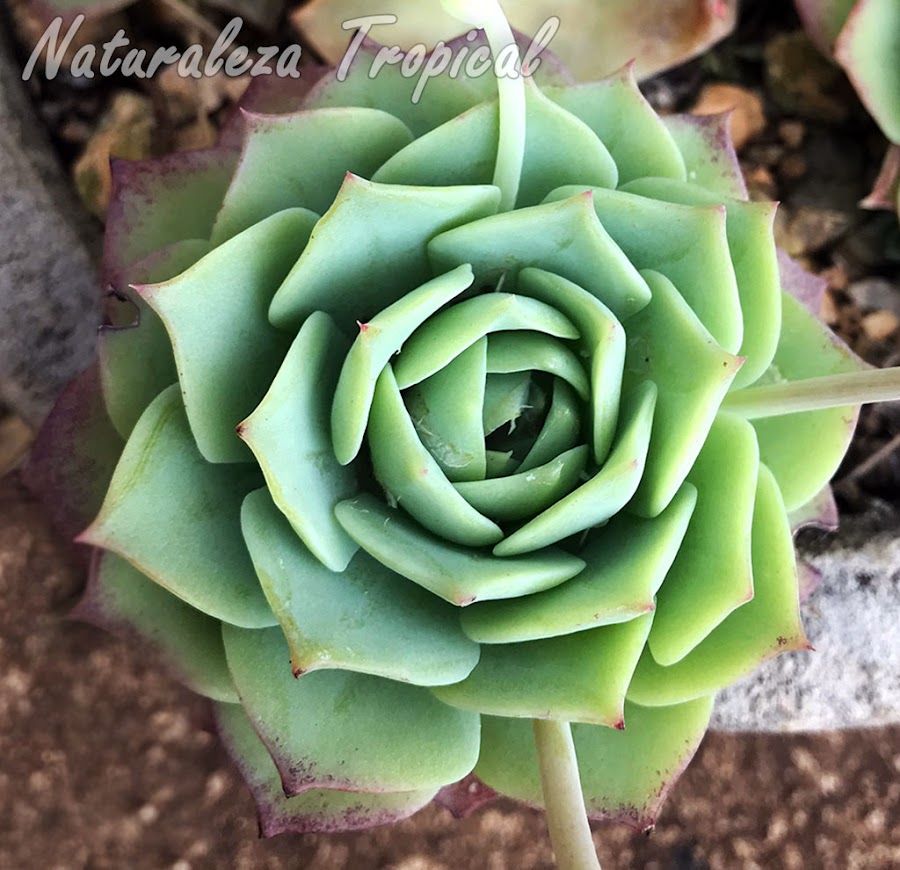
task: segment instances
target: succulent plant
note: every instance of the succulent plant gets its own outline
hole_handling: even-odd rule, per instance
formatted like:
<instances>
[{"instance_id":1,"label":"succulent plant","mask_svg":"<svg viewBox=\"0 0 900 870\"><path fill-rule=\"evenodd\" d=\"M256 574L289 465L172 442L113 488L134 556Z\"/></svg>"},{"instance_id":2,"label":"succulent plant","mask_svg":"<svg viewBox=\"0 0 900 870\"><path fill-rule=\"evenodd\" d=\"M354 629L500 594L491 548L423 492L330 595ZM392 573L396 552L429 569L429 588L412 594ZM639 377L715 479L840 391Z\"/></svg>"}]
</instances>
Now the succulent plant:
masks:
<instances>
[{"instance_id":1,"label":"succulent plant","mask_svg":"<svg viewBox=\"0 0 900 870\"><path fill-rule=\"evenodd\" d=\"M881 174L870 197L862 204L872 208L888 208L900 210L900 80L900 6L893 0L794 0L808 35L822 52L834 58L846 72L864 104L891 142Z\"/></svg>"},{"instance_id":2,"label":"succulent plant","mask_svg":"<svg viewBox=\"0 0 900 870\"><path fill-rule=\"evenodd\" d=\"M814 520L851 436L860 402L898 394L896 372L868 372L782 284L772 233L774 204L748 202L724 118L657 117L640 95L629 67L602 81L576 86L545 56L537 77L436 77L414 103L415 82L393 65L368 75L378 46L365 45L343 80L329 72L301 99L292 81L256 98L270 113L245 112L242 146L117 165L105 250L106 280L137 314L133 325L106 325L100 335L99 363L67 390L39 438L28 474L60 525L96 549L82 616L137 635L159 648L190 687L214 700L219 729L257 798L263 834L365 827L404 818L435 798L461 812L495 791L546 809L561 866L590 866L587 825L567 827L582 812L650 828L663 797L704 734L716 692L780 652L805 649L790 523ZM513 39L498 7L482 3L476 17L496 55Z\"/></svg>"}]
</instances>

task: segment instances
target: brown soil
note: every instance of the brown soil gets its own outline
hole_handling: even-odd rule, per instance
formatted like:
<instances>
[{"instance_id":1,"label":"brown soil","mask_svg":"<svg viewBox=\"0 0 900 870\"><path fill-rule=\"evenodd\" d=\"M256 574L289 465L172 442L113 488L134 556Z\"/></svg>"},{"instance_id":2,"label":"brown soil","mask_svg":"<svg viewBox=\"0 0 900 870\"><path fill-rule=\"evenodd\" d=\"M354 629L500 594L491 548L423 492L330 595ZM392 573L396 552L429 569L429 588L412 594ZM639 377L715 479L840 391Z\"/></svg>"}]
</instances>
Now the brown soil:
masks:
<instances>
[{"instance_id":1,"label":"brown soil","mask_svg":"<svg viewBox=\"0 0 900 870\"><path fill-rule=\"evenodd\" d=\"M355 870L435 870L551 868L552 862L542 816L504 801L484 808L461 823L436 806L393 828L340 835L286 836L268 841L258 841L252 799L211 732L205 702L176 684L143 652L87 626L63 619L81 584L77 570L43 520L41 512L13 478L0 479L0 866L4 870L200 870L207 867L264 870L351 868ZM900 867L900 728L815 736L709 735L693 765L674 790L655 833L647 838L619 827L600 826L596 834L606 869L685 870L751 868L798 870L886 870Z\"/></svg>"}]
</instances>

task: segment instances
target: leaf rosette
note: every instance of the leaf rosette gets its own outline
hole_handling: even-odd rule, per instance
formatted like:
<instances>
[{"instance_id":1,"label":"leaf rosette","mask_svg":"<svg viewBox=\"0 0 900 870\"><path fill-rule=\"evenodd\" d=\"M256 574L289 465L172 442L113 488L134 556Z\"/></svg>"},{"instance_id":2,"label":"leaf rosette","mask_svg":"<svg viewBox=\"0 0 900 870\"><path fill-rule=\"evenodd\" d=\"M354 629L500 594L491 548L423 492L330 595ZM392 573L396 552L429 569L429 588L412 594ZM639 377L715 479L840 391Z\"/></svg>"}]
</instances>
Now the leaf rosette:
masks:
<instances>
[{"instance_id":1,"label":"leaf rosette","mask_svg":"<svg viewBox=\"0 0 900 870\"><path fill-rule=\"evenodd\" d=\"M137 311L136 325L102 329L99 367L70 388L42 435L30 473L37 487L52 491L56 518L98 550L82 615L131 630L160 647L192 688L216 701L221 732L257 796L264 832L364 827L405 817L436 797L459 808L476 776L485 787L540 806L542 796L529 719L572 721L588 812L646 827L705 731L715 692L780 652L804 648L789 511L808 518L846 450L856 407L763 412L739 398L811 378L856 372L861 366L783 285L771 232L774 205L748 201L723 118L656 117L627 69L604 81L572 86L547 57L525 94L525 146L516 201L501 211L502 192L492 182L503 127L495 78L435 77L418 104L410 99L417 83L392 66L367 75L376 47L366 45L342 82L330 72L301 98L294 82L254 87L238 150L229 147L116 167L116 193L106 243L106 277Z\"/></svg>"}]
</instances>

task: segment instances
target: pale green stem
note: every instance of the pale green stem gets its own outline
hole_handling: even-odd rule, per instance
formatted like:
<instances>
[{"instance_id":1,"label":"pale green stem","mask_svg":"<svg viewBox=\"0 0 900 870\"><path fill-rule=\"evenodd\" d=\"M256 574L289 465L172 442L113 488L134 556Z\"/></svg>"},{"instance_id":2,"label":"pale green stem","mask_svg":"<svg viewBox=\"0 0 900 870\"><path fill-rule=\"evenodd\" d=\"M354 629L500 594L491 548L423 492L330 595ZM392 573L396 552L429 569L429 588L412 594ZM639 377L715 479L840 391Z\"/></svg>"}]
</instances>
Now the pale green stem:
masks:
<instances>
[{"instance_id":1,"label":"pale green stem","mask_svg":"<svg viewBox=\"0 0 900 870\"><path fill-rule=\"evenodd\" d=\"M597 856L588 822L575 751L569 723L550 720L534 719L533 724L547 822L558 870L600 870L600 863Z\"/></svg>"},{"instance_id":2,"label":"pale green stem","mask_svg":"<svg viewBox=\"0 0 900 870\"><path fill-rule=\"evenodd\" d=\"M517 60L516 67L520 73L514 77L507 75L497 77L499 101L499 137L497 158L495 166L494 183L501 191L500 211L508 211L514 209L518 194L525 152L526 124L526 94L524 78L521 73L521 61ZM449 14L470 25L484 30L495 62L501 53L516 45L512 31L498 0L441 0L442 5Z\"/></svg>"},{"instance_id":3,"label":"pale green stem","mask_svg":"<svg viewBox=\"0 0 900 870\"><path fill-rule=\"evenodd\" d=\"M884 401L900 400L900 368L889 368L862 371L748 388L729 394L723 402L723 409L750 419Z\"/></svg>"}]
</instances>

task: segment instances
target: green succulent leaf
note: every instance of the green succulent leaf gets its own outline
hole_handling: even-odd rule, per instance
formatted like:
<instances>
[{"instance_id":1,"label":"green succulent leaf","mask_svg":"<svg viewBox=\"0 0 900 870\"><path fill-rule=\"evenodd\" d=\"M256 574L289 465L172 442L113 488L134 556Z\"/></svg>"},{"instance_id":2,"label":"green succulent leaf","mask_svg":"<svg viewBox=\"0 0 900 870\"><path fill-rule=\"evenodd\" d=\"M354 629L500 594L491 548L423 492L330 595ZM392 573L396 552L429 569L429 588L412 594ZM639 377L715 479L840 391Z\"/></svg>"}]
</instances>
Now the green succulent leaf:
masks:
<instances>
[{"instance_id":1,"label":"green succulent leaf","mask_svg":"<svg viewBox=\"0 0 900 870\"><path fill-rule=\"evenodd\" d=\"M632 620L654 609L654 598L670 568L688 528L697 498L696 490L689 484L685 484L663 513L653 519L644 519L622 512L602 528L591 532L580 554L587 565L577 577L547 591L506 602L488 602L467 608L461 615L462 627L468 636L482 644L509 644L557 636Z\"/></svg>"},{"instance_id":2,"label":"green succulent leaf","mask_svg":"<svg viewBox=\"0 0 900 870\"><path fill-rule=\"evenodd\" d=\"M359 553L339 576L329 570L298 540L264 488L248 495L242 509L242 530L259 579L290 646L293 671L298 674L318 669L340 668L420 685L440 685L465 679L479 659L479 647L461 633L456 609L392 572L364 553Z\"/></svg>"},{"instance_id":3,"label":"green succulent leaf","mask_svg":"<svg viewBox=\"0 0 900 870\"><path fill-rule=\"evenodd\" d=\"M481 338L439 370L405 392L404 399L419 438L451 482L483 479L487 472L487 460L484 439L483 417L487 371L487 338Z\"/></svg>"},{"instance_id":4,"label":"green succulent leaf","mask_svg":"<svg viewBox=\"0 0 900 870\"><path fill-rule=\"evenodd\" d=\"M554 384L551 404L541 430L532 447L516 469L521 472L527 471L549 462L553 458L567 451L579 443L581 433L582 421L581 407L576 394L564 381L556 380Z\"/></svg>"},{"instance_id":5,"label":"green succulent leaf","mask_svg":"<svg viewBox=\"0 0 900 870\"><path fill-rule=\"evenodd\" d=\"M746 420L720 412L687 479L698 490L697 505L686 535L658 596L658 614L648 642L654 658L660 665L671 665L683 658L733 611L753 597L753 574L751 552L751 535L759 469L759 449L753 428Z\"/></svg>"},{"instance_id":6,"label":"green succulent leaf","mask_svg":"<svg viewBox=\"0 0 900 870\"><path fill-rule=\"evenodd\" d=\"M649 647L644 650L628 692L629 700L652 707L677 704L710 694L740 678L768 659L780 653L809 648L800 623L796 560L790 527L776 479L765 465L760 465L751 536L754 598L739 607L690 652L676 663L667 667L656 662Z\"/></svg>"},{"instance_id":7,"label":"green succulent leaf","mask_svg":"<svg viewBox=\"0 0 900 870\"><path fill-rule=\"evenodd\" d=\"M267 320L267 313L273 294L300 255L317 217L306 209L291 209L274 214L220 246L182 275L166 283L143 287L141 293L163 320L172 342L185 406L198 447L208 462L225 463L247 461L252 458L245 444L238 438L234 428L252 411L274 377L288 350L288 338L274 330ZM240 367L240 377L235 377L236 359Z\"/></svg>"},{"instance_id":8,"label":"green succulent leaf","mask_svg":"<svg viewBox=\"0 0 900 870\"><path fill-rule=\"evenodd\" d=\"M258 583L240 532L240 505L243 497L260 483L256 469L208 464L196 449L178 387L174 384L154 400L139 420L123 452L99 514L79 540L114 552L128 560L141 572L195 608L215 618L251 629L276 623Z\"/></svg>"},{"instance_id":9,"label":"green succulent leaf","mask_svg":"<svg viewBox=\"0 0 900 870\"><path fill-rule=\"evenodd\" d=\"M771 470L778 481L787 509L795 510L815 496L835 474L847 450L855 428L859 410L858 405L840 408L796 413L752 420L759 442L761 459ZM783 325L772 368L760 383L800 380L819 376L860 371L868 367L836 339L831 331L804 308L801 303L785 293L783 297Z\"/></svg>"},{"instance_id":10,"label":"green succulent leaf","mask_svg":"<svg viewBox=\"0 0 900 870\"><path fill-rule=\"evenodd\" d=\"M394 365L398 386L404 390L435 374L485 335L506 331L535 330L546 335L569 339L579 338L579 332L568 319L550 306L528 297L499 292L478 296L447 309L429 320L413 333ZM489 340L486 367L490 359L490 344Z\"/></svg>"},{"instance_id":11,"label":"green succulent leaf","mask_svg":"<svg viewBox=\"0 0 900 870\"><path fill-rule=\"evenodd\" d=\"M526 137L525 154L516 208L538 205L550 191L562 185L576 183L615 188L618 180L616 165L602 141L576 116L562 109L527 79L526 98ZM418 185L456 184L488 184L492 182L498 149L500 124L498 102L481 104L414 141L382 165L372 180L383 183Z\"/></svg>"},{"instance_id":12,"label":"green succulent leaf","mask_svg":"<svg viewBox=\"0 0 900 870\"><path fill-rule=\"evenodd\" d=\"M212 232L212 244L218 245L279 211L301 206L321 215L329 208L348 171L367 178L389 157L412 141L412 135L403 123L386 112L369 108L338 108L279 115L244 114L245 130L241 157Z\"/></svg>"},{"instance_id":13,"label":"green succulent leaf","mask_svg":"<svg viewBox=\"0 0 900 870\"><path fill-rule=\"evenodd\" d=\"M137 293L129 292L128 301L135 306L135 325L127 328L103 327L98 337L98 352L104 400L108 414L120 435L127 439L144 410L160 392L177 381L177 371L170 341L164 325L158 315ZM186 240L167 247L146 259L131 270L132 281L136 284L154 284L170 280L200 260L210 249L209 243L203 240Z\"/></svg>"},{"instance_id":14,"label":"green succulent leaf","mask_svg":"<svg viewBox=\"0 0 900 870\"><path fill-rule=\"evenodd\" d=\"M214 708L217 730L248 784L257 803L261 836L270 837L285 833L326 833L368 828L396 822L408 817L429 803L437 792L437 788L405 792L381 793L364 793L323 789L311 789L292 797L286 797L279 773L267 749L256 734L248 717L241 707L235 704L219 704Z\"/></svg>"},{"instance_id":15,"label":"green succulent leaf","mask_svg":"<svg viewBox=\"0 0 900 870\"><path fill-rule=\"evenodd\" d=\"M607 78L598 81L570 86L552 86L545 88L545 95L587 124L608 149L618 168L619 184L623 185L636 178L647 177L672 178L682 180L686 178L684 159L668 129L640 92L635 79L633 64L629 63Z\"/></svg>"},{"instance_id":16,"label":"green succulent leaf","mask_svg":"<svg viewBox=\"0 0 900 870\"><path fill-rule=\"evenodd\" d=\"M595 213L590 192L573 187L560 201L492 216L439 235L428 244L428 254L435 269L442 271L462 263L471 263L478 282L493 284L503 275L505 288L515 289L520 270L530 266L537 267L565 277L592 293L622 320L644 307L650 299L649 289L633 264L612 239Z\"/></svg>"},{"instance_id":17,"label":"green succulent leaf","mask_svg":"<svg viewBox=\"0 0 900 870\"><path fill-rule=\"evenodd\" d=\"M653 614L648 613L630 621L542 640L510 644L491 644L483 647L480 662L463 682L432 689L438 698L454 706L490 715L533 718L545 718L620 727L623 719L625 694L650 630Z\"/></svg>"},{"instance_id":18,"label":"green succulent leaf","mask_svg":"<svg viewBox=\"0 0 900 870\"><path fill-rule=\"evenodd\" d=\"M635 268L660 272L672 282L715 340L729 353L737 353L742 341L743 323L737 285L726 233L726 213L723 206L696 207L671 203L619 191L593 189L592 201L599 221ZM576 193L577 187L563 187L548 196L550 202L564 201ZM602 293L597 296L624 320L623 314ZM590 290L590 284L576 282Z\"/></svg>"},{"instance_id":19,"label":"green succulent leaf","mask_svg":"<svg viewBox=\"0 0 900 870\"><path fill-rule=\"evenodd\" d=\"M250 631L225 625L223 633L228 663L243 705L257 733L272 755L288 797L316 788L382 793L436 788L469 774L477 759L480 727L478 716L443 705L426 689L369 675L339 670L317 671L294 678L289 663L289 649L280 628Z\"/></svg>"},{"instance_id":20,"label":"green succulent leaf","mask_svg":"<svg viewBox=\"0 0 900 870\"><path fill-rule=\"evenodd\" d=\"M523 373L486 375L484 404L482 416L483 434L488 435L508 425L513 428L515 423L528 406L532 385L531 373ZM506 454L506 461L501 463L498 451L488 451L486 461L490 461L492 453L496 465L489 470L489 477L497 477L515 470L517 464L510 453Z\"/></svg>"},{"instance_id":21,"label":"green succulent leaf","mask_svg":"<svg viewBox=\"0 0 900 870\"><path fill-rule=\"evenodd\" d=\"M724 198L699 186L666 179L642 179L626 186L624 190L664 201L694 206L724 205L726 212L726 234L736 278L743 318L743 340L738 355L746 359L730 388L738 389L756 381L768 368L774 356L781 328L781 286L778 261L772 238L775 204L766 202L749 202Z\"/></svg>"},{"instance_id":22,"label":"green succulent leaf","mask_svg":"<svg viewBox=\"0 0 900 870\"><path fill-rule=\"evenodd\" d=\"M296 327L314 310L327 310L342 328L350 328L354 322L364 322L432 277L426 256L426 245L434 235L497 212L500 191L491 185L430 188L374 184L349 173L329 210L316 225L309 245L276 293L270 308L270 319L280 330ZM454 268L462 262L440 269L441 274ZM345 251L337 258L335 251Z\"/></svg>"},{"instance_id":23,"label":"green succulent leaf","mask_svg":"<svg viewBox=\"0 0 900 870\"><path fill-rule=\"evenodd\" d=\"M369 554L392 570L455 605L464 606L474 602L525 596L557 586L575 576L586 567L583 560L562 550L549 549L526 556L501 559L479 550L454 545L428 534L398 511L390 508L374 497L365 495L339 504L335 513L348 533Z\"/></svg>"},{"instance_id":24,"label":"green succulent leaf","mask_svg":"<svg viewBox=\"0 0 900 870\"><path fill-rule=\"evenodd\" d=\"M475 277L467 264L429 281L385 309L365 324L360 324L359 333L346 357L335 392L331 422L335 453L341 465L347 465L356 457L362 445L378 378L390 358L397 353L417 328L437 311L472 285Z\"/></svg>"},{"instance_id":25,"label":"green succulent leaf","mask_svg":"<svg viewBox=\"0 0 900 870\"><path fill-rule=\"evenodd\" d=\"M581 354L590 360L590 406L593 412L591 421L594 461L600 464L606 461L617 427L626 349L626 335L619 322L608 308L596 297L577 285L558 275L529 267L521 272L519 281L521 292L535 297L563 312L574 323L581 334Z\"/></svg>"},{"instance_id":26,"label":"green succulent leaf","mask_svg":"<svg viewBox=\"0 0 900 870\"><path fill-rule=\"evenodd\" d=\"M453 542L470 546L486 546L497 542L504 536L500 528L469 505L444 475L439 465L421 443L405 406L392 369L389 363L379 376L371 409L368 435L372 464L375 476L393 500L428 529Z\"/></svg>"},{"instance_id":27,"label":"green succulent leaf","mask_svg":"<svg viewBox=\"0 0 900 870\"><path fill-rule=\"evenodd\" d=\"M572 731L588 813L594 819L610 819L627 823L640 830L650 830L671 785L696 751L708 724L714 699L710 696L679 705L651 708L625 702L624 731L588 724L574 724ZM488 787L534 806L544 806L531 725L527 720L484 716L482 722L482 747L475 773Z\"/></svg>"},{"instance_id":28,"label":"green succulent leaf","mask_svg":"<svg viewBox=\"0 0 900 870\"><path fill-rule=\"evenodd\" d=\"M632 508L643 516L654 516L664 509L685 479L702 447L720 405L742 361L719 346L669 280L662 275L647 271L642 274L652 288L653 298L650 304L629 322L624 381L626 392L647 378L659 388L658 408L654 417L646 471L642 479Z\"/></svg>"},{"instance_id":29,"label":"green succulent leaf","mask_svg":"<svg viewBox=\"0 0 900 870\"><path fill-rule=\"evenodd\" d=\"M87 591L73 615L101 625L112 631L131 636L135 635L160 653L167 663L193 691L217 701L237 703L238 697L226 663L220 622L189 606L143 575L125 560L110 552L104 552L95 564Z\"/></svg>"},{"instance_id":30,"label":"green succulent leaf","mask_svg":"<svg viewBox=\"0 0 900 870\"><path fill-rule=\"evenodd\" d=\"M626 505L635 493L644 470L657 396L656 386L650 381L643 381L624 399L616 439L606 463L592 478L494 546L495 555L506 557L534 551L608 520Z\"/></svg>"},{"instance_id":31,"label":"green succulent leaf","mask_svg":"<svg viewBox=\"0 0 900 870\"><path fill-rule=\"evenodd\" d=\"M334 519L333 508L339 502L359 490L355 470L341 466L334 454L330 423L331 406L343 359L351 344L325 312L315 312L302 326L265 397L249 417L238 428L240 436L252 450L263 472L270 494L299 537L320 562L333 571L343 571L358 548Z\"/></svg>"}]
</instances>

